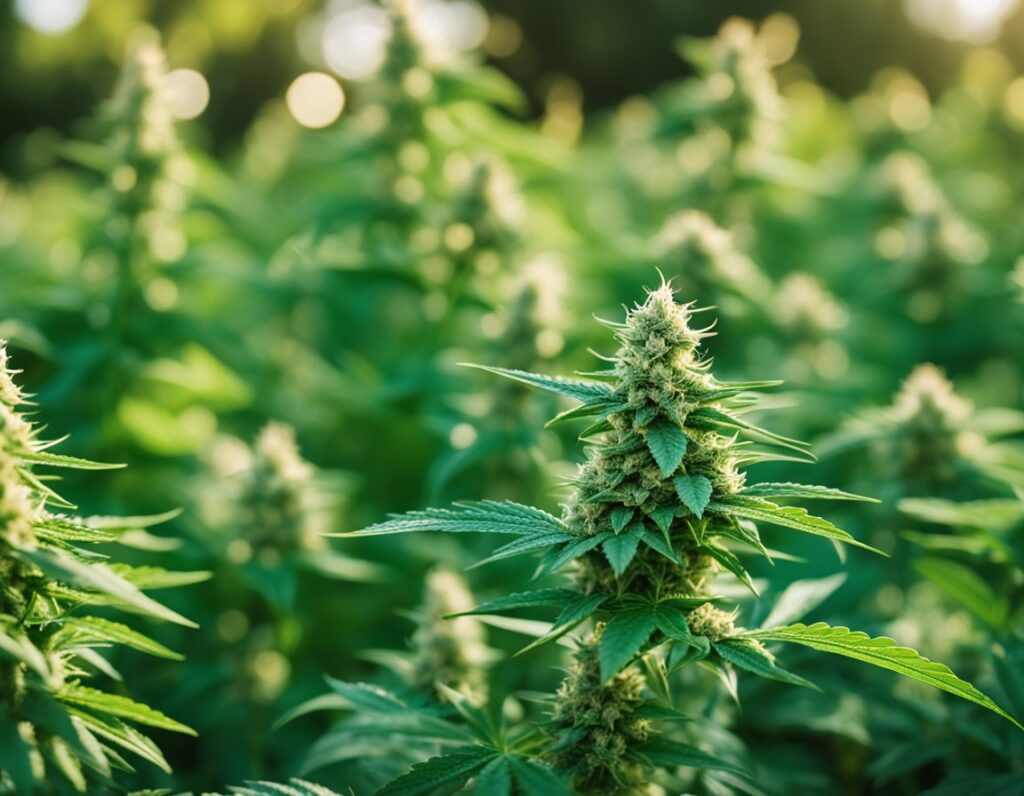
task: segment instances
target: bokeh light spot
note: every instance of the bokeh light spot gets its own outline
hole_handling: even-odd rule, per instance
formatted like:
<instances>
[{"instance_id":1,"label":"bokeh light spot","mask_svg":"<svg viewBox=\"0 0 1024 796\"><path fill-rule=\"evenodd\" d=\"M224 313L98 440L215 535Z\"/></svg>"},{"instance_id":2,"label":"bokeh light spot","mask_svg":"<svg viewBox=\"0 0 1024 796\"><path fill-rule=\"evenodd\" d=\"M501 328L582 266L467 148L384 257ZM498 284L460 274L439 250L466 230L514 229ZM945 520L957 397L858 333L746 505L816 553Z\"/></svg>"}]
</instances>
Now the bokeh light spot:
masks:
<instances>
[{"instance_id":1,"label":"bokeh light spot","mask_svg":"<svg viewBox=\"0 0 1024 796\"><path fill-rule=\"evenodd\" d=\"M333 123L340 115L344 106L344 94L340 85L333 77L321 72L308 72L296 78L289 87L286 94L286 104L293 117L302 126L316 129L325 127Z\"/></svg>"},{"instance_id":2,"label":"bokeh light spot","mask_svg":"<svg viewBox=\"0 0 1024 796\"><path fill-rule=\"evenodd\" d=\"M57 35L69 31L81 21L88 7L88 0L15 0L14 13L23 22L41 33L49 35Z\"/></svg>"},{"instance_id":3,"label":"bokeh light spot","mask_svg":"<svg viewBox=\"0 0 1024 796\"><path fill-rule=\"evenodd\" d=\"M176 118L184 120L193 119L199 116L208 105L210 96L209 86L203 75L192 69L176 69L166 75L164 85L166 101L171 114Z\"/></svg>"}]
</instances>

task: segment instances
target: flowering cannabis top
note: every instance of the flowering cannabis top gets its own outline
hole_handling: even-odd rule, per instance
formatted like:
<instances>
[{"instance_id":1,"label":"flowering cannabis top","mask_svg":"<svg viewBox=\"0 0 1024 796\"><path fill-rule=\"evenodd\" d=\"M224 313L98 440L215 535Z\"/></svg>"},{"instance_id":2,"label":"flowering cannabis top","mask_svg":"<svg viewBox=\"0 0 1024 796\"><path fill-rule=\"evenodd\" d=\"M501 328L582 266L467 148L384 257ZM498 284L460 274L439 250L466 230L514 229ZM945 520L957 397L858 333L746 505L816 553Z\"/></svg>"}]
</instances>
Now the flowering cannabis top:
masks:
<instances>
[{"instance_id":1,"label":"flowering cannabis top","mask_svg":"<svg viewBox=\"0 0 1024 796\"><path fill-rule=\"evenodd\" d=\"M87 548L93 544L116 541L119 533L147 523L142 518L85 522L72 516L52 512L51 507L72 508L32 471L36 464L98 470L107 466L53 454L20 410L26 401L13 379L4 344L0 341L0 793L30 793L64 787L83 792L93 784L110 783L113 769L127 766L120 754L129 751L164 769L169 767L154 743L132 726L137 723L191 734L186 727L145 706L83 684L97 672L113 671L96 649L118 644L172 660L179 656L124 624L90 614L89 606L103 605L192 626L189 621L144 595L133 582L134 570L121 564L116 571L105 563L109 557ZM149 583L159 580L160 570L146 568Z\"/></svg>"},{"instance_id":2,"label":"flowering cannabis top","mask_svg":"<svg viewBox=\"0 0 1024 796\"><path fill-rule=\"evenodd\" d=\"M778 436L741 419L740 412L753 403L748 390L771 386L771 382L726 383L716 380L699 346L710 330L693 327L694 306L676 303L671 288L664 284L628 314L625 323L610 323L620 344L609 369L595 374L601 381L578 381L494 368L489 370L583 401L557 418L597 417L582 436L591 441L587 460L580 468L561 519L529 506L491 501L409 513L355 533L369 535L424 531L500 533L513 538L486 560L545 550L537 576L550 575L572 565L568 585L499 597L476 608L477 613L499 613L513 609L552 606L562 611L540 643L569 633L590 619L593 631L577 636L577 658L551 705L548 746L510 747L503 738L477 732L473 742L447 755L421 763L380 793L410 793L413 783L455 783L479 774L478 789L493 768L507 767L512 777L524 754L543 762L555 784L563 775L577 794L640 794L655 775L678 793L677 766L731 770L729 763L675 738L659 719L678 717L673 708L652 695L670 691L669 676L697 660L715 668L734 667L789 683L807 685L807 681L778 667L763 642L787 641L865 661L919 679L1009 717L995 703L944 667L890 641L819 623L753 631L737 628L736 614L711 593L711 580L724 570L755 589L740 553L768 555L755 522L811 533L861 547L867 547L826 520L780 502L795 498L864 500L836 489L788 483L747 484L744 466L782 455L749 445L756 441L791 449L796 456L810 456L801 443Z\"/></svg>"}]
</instances>

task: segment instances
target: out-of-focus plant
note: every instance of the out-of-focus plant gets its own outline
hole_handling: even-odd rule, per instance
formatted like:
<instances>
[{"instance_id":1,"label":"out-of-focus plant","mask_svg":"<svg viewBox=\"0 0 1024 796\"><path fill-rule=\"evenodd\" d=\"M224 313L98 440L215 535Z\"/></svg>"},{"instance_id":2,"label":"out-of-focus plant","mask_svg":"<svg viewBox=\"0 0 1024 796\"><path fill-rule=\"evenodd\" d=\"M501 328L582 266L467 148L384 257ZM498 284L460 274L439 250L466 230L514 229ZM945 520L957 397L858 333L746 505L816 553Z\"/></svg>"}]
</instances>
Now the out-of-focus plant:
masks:
<instances>
[{"instance_id":1,"label":"out-of-focus plant","mask_svg":"<svg viewBox=\"0 0 1024 796\"><path fill-rule=\"evenodd\" d=\"M976 409L971 402L957 394L941 369L924 363L915 368L887 408L868 410L848 420L838 432L823 441L818 450L822 456L838 455L851 450L867 449L873 465L887 475L885 480L878 479L883 493L888 500L906 496L970 495L974 485L987 482L998 490L998 482L1020 483L1022 459L1020 448L1000 439L1024 432L1024 414L1010 409Z\"/></svg>"},{"instance_id":2,"label":"out-of-focus plant","mask_svg":"<svg viewBox=\"0 0 1024 796\"><path fill-rule=\"evenodd\" d=\"M195 543L204 550L203 565L216 573L213 582L197 593L197 611L202 611L207 629L190 641L181 691L169 699L205 735L224 738L224 746L211 741L204 756L205 776L231 782L277 770L279 751L272 746L261 727L309 688L310 664L324 660L334 640L311 633L312 626L323 613L299 608L307 596L327 594L325 587L330 581L379 581L383 568L334 551L323 534L335 528L350 480L342 474L319 470L301 456L292 427L273 421L264 426L251 448L235 438L218 438L204 457L209 460L196 493L198 504Z\"/></svg>"},{"instance_id":3,"label":"out-of-focus plant","mask_svg":"<svg viewBox=\"0 0 1024 796\"><path fill-rule=\"evenodd\" d=\"M133 770L122 754L127 751L167 771L171 770L159 748L135 724L191 734L190 728L124 695L85 684L92 677L119 677L100 650L118 645L172 660L180 656L132 627L105 617L105 607L194 627L190 621L149 597L141 590L158 587L164 573L156 569L133 568L96 549L97 545L113 543L144 520L108 518L83 519L56 510L74 508L49 487L47 477L34 471L36 466L105 470L108 466L53 453L23 412L27 400L13 380L4 343L0 342L0 631L0 792L20 794L82 792L114 786L115 770Z\"/></svg>"},{"instance_id":4,"label":"out-of-focus plant","mask_svg":"<svg viewBox=\"0 0 1024 796\"><path fill-rule=\"evenodd\" d=\"M1024 621L1021 598L1024 587L1024 560L1021 535L1024 528L1024 505L1018 497L957 502L939 498L907 498L899 504L906 517L918 522L918 530L903 532L921 551L913 563L914 571L942 596L934 620L943 623L944 641L979 681L988 682L1016 717L1024 716ZM891 739L889 750L872 764L871 771L880 786L894 781L912 786L938 778L942 782L927 792L945 796L966 791L1012 792L1019 784L1024 752L1024 739L1019 732L1007 731L1001 723L965 716L957 704L945 703L926 713L908 701L902 714L914 720L895 721L883 715L879 731ZM950 605L969 614L971 631L956 632ZM916 617L911 604L899 624L914 631ZM929 767L941 771L939 776L925 770Z\"/></svg>"},{"instance_id":5,"label":"out-of-focus plant","mask_svg":"<svg viewBox=\"0 0 1024 796\"><path fill-rule=\"evenodd\" d=\"M738 435L803 452L804 446L742 420L736 412L750 405L750 391L768 384L718 382L698 349L708 330L691 327L694 306L676 304L671 288L663 285L613 327L621 346L601 381L578 381L494 368L486 369L582 401L559 418L597 418L583 436L593 440L591 454L579 472L562 518L520 504L488 502L408 513L355 533L358 537L428 531L508 534L515 537L486 560L490 561L546 550L537 574L550 575L574 563L569 585L502 596L479 607L477 613L500 613L526 607L558 607L562 613L540 641L558 639L593 618L593 630L578 637L575 661L552 704L543 733L507 731L466 700L459 705L471 737L383 787L384 794L415 793L426 787L457 786L472 777L503 780L531 792L530 779L554 790L563 774L577 793L640 793L654 777L677 788L687 781L678 767L742 773L742 768L674 735L671 675L697 662L726 673L736 668L803 686L807 681L780 668L764 643L784 640L890 669L983 706L1013 721L1001 707L943 666L893 642L821 623L745 631L736 626L736 612L721 608L712 593L714 573L723 568L753 590L751 578L735 547L770 557L754 522L773 525L867 547L831 523L784 502L795 498L863 500L842 490L788 483L747 484L741 467L779 455L739 444Z\"/></svg>"},{"instance_id":6,"label":"out-of-focus plant","mask_svg":"<svg viewBox=\"0 0 1024 796\"><path fill-rule=\"evenodd\" d=\"M403 654L391 651L369 651L366 656L386 665L397 682L383 686L342 681L327 677L332 690L294 708L280 721L280 725L315 711L351 711L350 715L338 723L309 749L303 760L300 773L304 775L333 766L341 766L347 784L364 783L376 788L414 764L435 755L438 745L434 733L446 731L445 719L459 716L450 704L453 694L480 702L487 701L486 667L493 661L495 652L487 646L483 628L475 618L465 615L473 611L475 602L462 577L446 569L436 569L427 575L423 606L411 617L418 624L410 640L410 653Z\"/></svg>"}]
</instances>

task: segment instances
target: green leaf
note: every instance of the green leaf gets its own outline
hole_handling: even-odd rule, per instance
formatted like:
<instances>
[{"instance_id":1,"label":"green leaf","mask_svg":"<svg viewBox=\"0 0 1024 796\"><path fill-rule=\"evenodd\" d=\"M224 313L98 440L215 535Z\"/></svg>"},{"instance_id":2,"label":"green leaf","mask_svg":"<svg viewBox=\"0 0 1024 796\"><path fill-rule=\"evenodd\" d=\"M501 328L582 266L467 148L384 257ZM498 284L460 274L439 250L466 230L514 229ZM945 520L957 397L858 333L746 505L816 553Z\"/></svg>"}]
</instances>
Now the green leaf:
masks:
<instances>
[{"instance_id":1,"label":"green leaf","mask_svg":"<svg viewBox=\"0 0 1024 796\"><path fill-rule=\"evenodd\" d=\"M614 531L617 535L622 531L632 518L635 512L635 508L624 506L616 506L610 512L610 520Z\"/></svg>"},{"instance_id":2,"label":"green leaf","mask_svg":"<svg viewBox=\"0 0 1024 796\"><path fill-rule=\"evenodd\" d=\"M991 627L998 629L1004 627L1009 613L1009 605L1006 599L1002 598L973 570L959 563L945 559L935 558L925 558L913 562L914 569L934 584L945 594L962 605L982 621Z\"/></svg>"},{"instance_id":3,"label":"green leaf","mask_svg":"<svg viewBox=\"0 0 1024 796\"><path fill-rule=\"evenodd\" d=\"M136 729L114 717L109 715L101 717L69 706L69 713L84 722L94 734L148 761L167 773L171 773L171 768L155 743Z\"/></svg>"},{"instance_id":4,"label":"green leaf","mask_svg":"<svg viewBox=\"0 0 1024 796\"><path fill-rule=\"evenodd\" d=\"M848 533L822 518L811 515L802 507L783 507L758 498L749 498L737 495L731 495L709 504L710 510L752 520L781 526L837 540L885 556L883 552L856 539Z\"/></svg>"},{"instance_id":5,"label":"green leaf","mask_svg":"<svg viewBox=\"0 0 1024 796\"><path fill-rule=\"evenodd\" d=\"M429 531L456 533L494 533L527 536L539 536L557 534L568 534L569 530L561 520L542 510L510 502L482 501L468 505L457 505L450 509L429 509L396 516L389 520L358 531L326 535L333 536L366 536Z\"/></svg>"},{"instance_id":6,"label":"green leaf","mask_svg":"<svg viewBox=\"0 0 1024 796\"><path fill-rule=\"evenodd\" d=\"M517 539L500 547L489 556L472 564L469 568L474 569L493 562L506 559L545 548L551 548L571 541L576 538L572 534L562 533L544 535L530 536Z\"/></svg>"},{"instance_id":7,"label":"green leaf","mask_svg":"<svg viewBox=\"0 0 1024 796\"><path fill-rule=\"evenodd\" d=\"M603 542L602 549L617 577L621 576L635 555L639 544L639 538L634 532L610 537Z\"/></svg>"},{"instance_id":8,"label":"green leaf","mask_svg":"<svg viewBox=\"0 0 1024 796\"><path fill-rule=\"evenodd\" d=\"M675 476L673 483L680 500L699 518L703 517L703 513L709 504L713 489L711 482L704 475L688 475L684 474Z\"/></svg>"},{"instance_id":9,"label":"green leaf","mask_svg":"<svg viewBox=\"0 0 1024 796\"><path fill-rule=\"evenodd\" d=\"M551 606L562 607L574 602L579 595L577 591L561 588L549 588L525 592L515 593L484 602L472 610L451 614L446 618L478 614L484 614L501 612L513 609Z\"/></svg>"},{"instance_id":10,"label":"green leaf","mask_svg":"<svg viewBox=\"0 0 1024 796\"><path fill-rule=\"evenodd\" d=\"M409 772L386 784L376 792L375 796L426 796L434 793L444 786L452 787L460 785L473 775L480 771L499 754L493 750L481 747L472 747L462 749L415 764Z\"/></svg>"},{"instance_id":11,"label":"green leaf","mask_svg":"<svg viewBox=\"0 0 1024 796\"><path fill-rule=\"evenodd\" d=\"M548 767L538 762L519 757L513 757L509 761L518 791L523 796L572 796L572 790ZM491 795L489 791L481 790L481 794Z\"/></svg>"},{"instance_id":12,"label":"green leaf","mask_svg":"<svg viewBox=\"0 0 1024 796\"><path fill-rule=\"evenodd\" d=\"M773 444L793 450L813 461L815 456L808 450L807 443L780 435L750 424L731 414L711 407L702 407L690 413L687 418L688 422L698 427L714 429L719 426L724 426L739 429L756 438L761 438Z\"/></svg>"},{"instance_id":13,"label":"green leaf","mask_svg":"<svg viewBox=\"0 0 1024 796\"><path fill-rule=\"evenodd\" d=\"M819 690L813 683L779 667L769 653L749 639L734 639L721 639L712 645L721 658L739 668L766 678Z\"/></svg>"},{"instance_id":14,"label":"green leaf","mask_svg":"<svg viewBox=\"0 0 1024 796\"><path fill-rule=\"evenodd\" d=\"M799 621L811 610L817 607L845 582L847 576L844 572L824 578L794 581L779 595L766 619L760 623L762 627L772 627Z\"/></svg>"},{"instance_id":15,"label":"green leaf","mask_svg":"<svg viewBox=\"0 0 1024 796\"><path fill-rule=\"evenodd\" d=\"M110 694L91 688L79 685L67 685L55 694L56 698L62 702L88 709L92 711L124 718L137 723L195 736L196 732L185 725L173 720L156 710L126 697Z\"/></svg>"},{"instance_id":16,"label":"green leaf","mask_svg":"<svg viewBox=\"0 0 1024 796\"><path fill-rule=\"evenodd\" d=\"M99 463L84 459L37 450L21 450L15 454L20 461L28 463L83 470L100 470L121 469L126 466L122 464Z\"/></svg>"},{"instance_id":17,"label":"green leaf","mask_svg":"<svg viewBox=\"0 0 1024 796\"><path fill-rule=\"evenodd\" d=\"M80 561L65 552L51 549L38 548L34 550L20 550L16 555L36 565L49 575L78 588L94 590L115 599L126 606L151 616L194 628L196 624L145 595L135 586L104 565Z\"/></svg>"},{"instance_id":18,"label":"green leaf","mask_svg":"<svg viewBox=\"0 0 1024 796\"><path fill-rule=\"evenodd\" d=\"M738 557L730 551L716 545L706 545L699 548L714 558L726 569L734 575L756 596L760 596L754 583L749 573Z\"/></svg>"},{"instance_id":19,"label":"green leaf","mask_svg":"<svg viewBox=\"0 0 1024 796\"><path fill-rule=\"evenodd\" d=\"M653 763L662 767L671 767L682 766L705 770L712 770L728 772L745 778L749 776L745 770L735 765L722 760L693 746L663 738L657 737L639 748L639 752Z\"/></svg>"},{"instance_id":20,"label":"green leaf","mask_svg":"<svg viewBox=\"0 0 1024 796\"><path fill-rule=\"evenodd\" d=\"M123 645L154 656L172 660L183 660L184 657L150 638L122 624L97 617L69 617L64 621L65 627L75 630L72 636L72 643L77 644L92 642L106 642Z\"/></svg>"},{"instance_id":21,"label":"green leaf","mask_svg":"<svg viewBox=\"0 0 1024 796\"><path fill-rule=\"evenodd\" d=\"M326 680L333 691L346 699L351 707L363 711L374 714L391 714L402 713L409 710L408 706L396 695L378 686L365 683L350 683L327 676Z\"/></svg>"},{"instance_id":22,"label":"green leaf","mask_svg":"<svg viewBox=\"0 0 1024 796\"><path fill-rule=\"evenodd\" d=\"M505 757L496 757L483 768L477 776L475 782L476 792L483 796L511 796L512 788L511 768L509 759Z\"/></svg>"},{"instance_id":23,"label":"green leaf","mask_svg":"<svg viewBox=\"0 0 1024 796\"><path fill-rule=\"evenodd\" d=\"M858 495L837 489L815 485L806 485L791 483L761 483L745 487L739 494L760 497L787 497L813 499L822 499L873 502L879 502L877 499Z\"/></svg>"},{"instance_id":24,"label":"green leaf","mask_svg":"<svg viewBox=\"0 0 1024 796\"><path fill-rule=\"evenodd\" d=\"M0 722L0 770L6 774L14 786L16 793L28 794L33 792L33 774L31 758L31 748L21 737L16 723L5 719Z\"/></svg>"},{"instance_id":25,"label":"green leaf","mask_svg":"<svg viewBox=\"0 0 1024 796\"><path fill-rule=\"evenodd\" d=\"M677 641L691 642L693 638L684 614L684 609L667 602L658 604L655 609L655 620L657 629L670 638Z\"/></svg>"},{"instance_id":26,"label":"green leaf","mask_svg":"<svg viewBox=\"0 0 1024 796\"><path fill-rule=\"evenodd\" d=\"M586 382L531 373L525 371L466 363L459 363L465 366L482 370L499 375L588 403L596 402L611 403L613 391L609 385L597 382Z\"/></svg>"},{"instance_id":27,"label":"green leaf","mask_svg":"<svg viewBox=\"0 0 1024 796\"><path fill-rule=\"evenodd\" d=\"M957 527L967 527L985 529L1003 529L1011 527L1024 519L1024 502L1013 499L997 499L957 502L935 498L907 498L899 502L898 507L901 512L926 522Z\"/></svg>"},{"instance_id":28,"label":"green leaf","mask_svg":"<svg viewBox=\"0 0 1024 796\"><path fill-rule=\"evenodd\" d=\"M28 637L23 634L23 630L15 629L13 634L9 634L6 628L0 625L0 656L4 656L24 664L34 671L46 682L50 682L51 672L46 657L40 649L36 647Z\"/></svg>"},{"instance_id":29,"label":"green leaf","mask_svg":"<svg viewBox=\"0 0 1024 796\"><path fill-rule=\"evenodd\" d=\"M899 646L892 639L885 637L873 638L864 633L843 627L832 627L823 622L808 626L800 623L784 627L750 632L743 636L764 641L780 641L801 644L817 650L845 656L889 670L957 696L993 711L1024 730L1024 726L997 705L993 700L969 683L959 678L946 666L923 657L913 649Z\"/></svg>"},{"instance_id":30,"label":"green leaf","mask_svg":"<svg viewBox=\"0 0 1024 796\"><path fill-rule=\"evenodd\" d=\"M570 630L576 625L593 615L609 598L609 594L595 593L593 594L578 594L572 602L565 607L546 634L517 652L517 656L560 637Z\"/></svg>"},{"instance_id":31,"label":"green leaf","mask_svg":"<svg viewBox=\"0 0 1024 796\"><path fill-rule=\"evenodd\" d=\"M673 423L665 422L657 422L647 428L647 445L652 455L659 466L662 476L669 477L679 468L687 448L687 438L682 429Z\"/></svg>"},{"instance_id":32,"label":"green leaf","mask_svg":"<svg viewBox=\"0 0 1024 796\"><path fill-rule=\"evenodd\" d=\"M627 665L641 648L656 628L656 620L654 611L649 605L637 608L629 609L613 615L605 627L600 641L599 658L602 682L606 682Z\"/></svg>"},{"instance_id":33,"label":"green leaf","mask_svg":"<svg viewBox=\"0 0 1024 796\"><path fill-rule=\"evenodd\" d=\"M580 538L576 541L569 543L544 563L536 576L539 577L556 572L570 562L596 547L612 536L610 532L604 531L594 535Z\"/></svg>"}]
</instances>

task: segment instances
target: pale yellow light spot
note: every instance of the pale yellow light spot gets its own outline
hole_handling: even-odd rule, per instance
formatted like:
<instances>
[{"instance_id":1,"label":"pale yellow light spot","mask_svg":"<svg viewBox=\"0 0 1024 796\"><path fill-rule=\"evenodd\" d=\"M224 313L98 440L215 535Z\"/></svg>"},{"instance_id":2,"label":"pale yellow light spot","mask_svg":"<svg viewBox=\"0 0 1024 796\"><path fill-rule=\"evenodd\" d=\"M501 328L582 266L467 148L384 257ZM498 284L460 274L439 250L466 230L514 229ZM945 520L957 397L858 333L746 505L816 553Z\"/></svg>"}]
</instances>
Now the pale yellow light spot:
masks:
<instances>
[{"instance_id":1,"label":"pale yellow light spot","mask_svg":"<svg viewBox=\"0 0 1024 796\"><path fill-rule=\"evenodd\" d=\"M464 449L469 447L477 440L478 434L475 428L471 425L467 423L461 423L452 428L450 435L450 442L453 448L458 449Z\"/></svg>"},{"instance_id":2,"label":"pale yellow light spot","mask_svg":"<svg viewBox=\"0 0 1024 796\"><path fill-rule=\"evenodd\" d=\"M240 539L234 539L228 545L226 549L226 556L229 561L234 564L243 564L250 560L252 556L252 547L246 540Z\"/></svg>"},{"instance_id":3,"label":"pale yellow light spot","mask_svg":"<svg viewBox=\"0 0 1024 796\"><path fill-rule=\"evenodd\" d=\"M1003 110L1007 123L1016 130L1024 132L1024 76L1020 76L1010 82L1005 91L1003 102Z\"/></svg>"},{"instance_id":4,"label":"pale yellow light spot","mask_svg":"<svg viewBox=\"0 0 1024 796\"><path fill-rule=\"evenodd\" d=\"M399 162L403 168L410 172L417 173L421 172L429 165L430 159L430 154L428 148L422 143L418 141L409 141L402 145L398 155Z\"/></svg>"},{"instance_id":5,"label":"pale yellow light spot","mask_svg":"<svg viewBox=\"0 0 1024 796\"><path fill-rule=\"evenodd\" d=\"M210 97L209 85L203 75L192 69L177 69L168 73L164 79L164 95L171 115L178 119L186 120L198 117L208 105Z\"/></svg>"},{"instance_id":6,"label":"pale yellow light spot","mask_svg":"<svg viewBox=\"0 0 1024 796\"><path fill-rule=\"evenodd\" d=\"M426 70L420 67L415 67L406 71L402 78L402 89L410 96L418 99L427 96L433 88L434 82L430 73Z\"/></svg>"},{"instance_id":7,"label":"pale yellow light spot","mask_svg":"<svg viewBox=\"0 0 1024 796\"><path fill-rule=\"evenodd\" d=\"M895 227L883 227L875 234L874 247L877 254L885 259L896 260L905 254L907 245L906 237L903 231Z\"/></svg>"},{"instance_id":8,"label":"pale yellow light spot","mask_svg":"<svg viewBox=\"0 0 1024 796\"><path fill-rule=\"evenodd\" d=\"M411 175L403 175L396 180L394 184L394 192L396 197L401 201L407 204L413 204L423 197L424 193L424 188L421 181Z\"/></svg>"},{"instance_id":9,"label":"pale yellow light spot","mask_svg":"<svg viewBox=\"0 0 1024 796\"><path fill-rule=\"evenodd\" d=\"M317 129L326 127L336 121L343 109L345 101L344 92L336 79L322 72L309 72L297 77L288 88L285 99L289 110L297 122L304 127Z\"/></svg>"},{"instance_id":10,"label":"pale yellow light spot","mask_svg":"<svg viewBox=\"0 0 1024 796\"><path fill-rule=\"evenodd\" d=\"M111 175L111 183L115 189L120 192L126 192L132 189L135 185L137 181L137 174L135 169L129 165L124 164L115 168Z\"/></svg>"},{"instance_id":11,"label":"pale yellow light spot","mask_svg":"<svg viewBox=\"0 0 1024 796\"><path fill-rule=\"evenodd\" d=\"M800 35L799 23L790 15L785 13L774 13L765 18L761 26L760 37L764 53L770 64L777 65L786 63L795 55Z\"/></svg>"},{"instance_id":12,"label":"pale yellow light spot","mask_svg":"<svg viewBox=\"0 0 1024 796\"><path fill-rule=\"evenodd\" d=\"M179 294L177 286L173 281L164 277L159 277L149 282L144 293L146 302L154 311L168 311L176 305Z\"/></svg>"},{"instance_id":13,"label":"pale yellow light spot","mask_svg":"<svg viewBox=\"0 0 1024 796\"><path fill-rule=\"evenodd\" d=\"M459 222L450 225L445 229L443 237L446 247L452 251L457 253L465 251L471 247L475 237L473 229L467 224Z\"/></svg>"},{"instance_id":14,"label":"pale yellow light spot","mask_svg":"<svg viewBox=\"0 0 1024 796\"><path fill-rule=\"evenodd\" d=\"M490 19L488 31L484 44L484 48L489 55L500 58L508 57L517 51L521 46L523 37L520 25L513 18L498 15Z\"/></svg>"},{"instance_id":15,"label":"pale yellow light spot","mask_svg":"<svg viewBox=\"0 0 1024 796\"><path fill-rule=\"evenodd\" d=\"M542 357L547 358L555 356L561 352L564 346L564 338L562 334L556 330L552 329L543 329L536 336L535 342L538 354Z\"/></svg>"}]
</instances>

